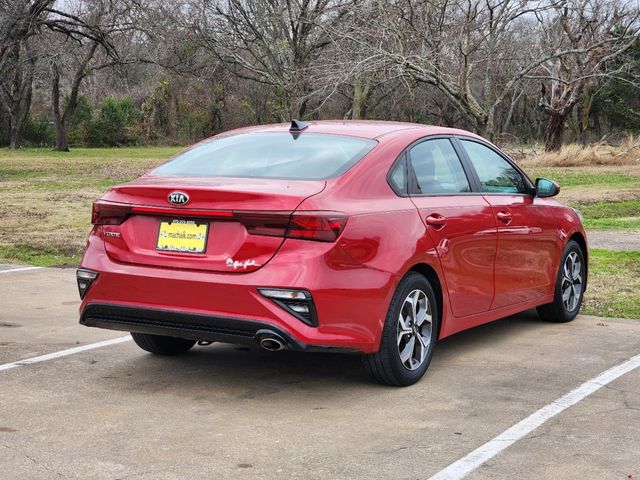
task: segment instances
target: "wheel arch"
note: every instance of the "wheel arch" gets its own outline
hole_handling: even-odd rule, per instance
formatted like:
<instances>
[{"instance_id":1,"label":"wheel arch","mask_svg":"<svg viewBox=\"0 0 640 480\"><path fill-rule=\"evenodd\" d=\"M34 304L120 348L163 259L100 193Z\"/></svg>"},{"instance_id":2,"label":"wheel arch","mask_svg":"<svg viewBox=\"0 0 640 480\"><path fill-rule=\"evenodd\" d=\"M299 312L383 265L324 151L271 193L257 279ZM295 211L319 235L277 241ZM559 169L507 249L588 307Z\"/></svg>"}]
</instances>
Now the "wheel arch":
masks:
<instances>
[{"instance_id":1,"label":"wheel arch","mask_svg":"<svg viewBox=\"0 0 640 480\"><path fill-rule=\"evenodd\" d=\"M585 262L585 273L584 290L586 291L588 279L589 266L588 255L588 251L587 242L585 237L580 231L576 231L569 237L569 241L573 240L579 245L582 251Z\"/></svg>"},{"instance_id":2,"label":"wheel arch","mask_svg":"<svg viewBox=\"0 0 640 480\"><path fill-rule=\"evenodd\" d=\"M412 266L407 273L410 272L414 272L419 273L426 277L432 288L436 297L438 318L438 339L442 325L444 306L443 287L438 275L433 267L425 263L419 263Z\"/></svg>"}]
</instances>

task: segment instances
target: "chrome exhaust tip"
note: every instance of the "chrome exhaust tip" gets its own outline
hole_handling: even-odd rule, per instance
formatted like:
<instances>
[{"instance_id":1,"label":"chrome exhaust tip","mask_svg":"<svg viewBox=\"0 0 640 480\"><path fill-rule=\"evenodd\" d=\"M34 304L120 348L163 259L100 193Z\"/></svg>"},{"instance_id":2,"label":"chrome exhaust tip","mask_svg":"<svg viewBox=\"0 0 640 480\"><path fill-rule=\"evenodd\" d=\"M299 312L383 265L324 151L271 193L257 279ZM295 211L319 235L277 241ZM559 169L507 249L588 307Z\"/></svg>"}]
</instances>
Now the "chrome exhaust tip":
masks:
<instances>
[{"instance_id":1,"label":"chrome exhaust tip","mask_svg":"<svg viewBox=\"0 0 640 480\"><path fill-rule=\"evenodd\" d=\"M264 336L266 337L261 338L259 343L262 348L269 351L278 351L286 349L283 341L278 338L274 337L268 337Z\"/></svg>"},{"instance_id":2,"label":"chrome exhaust tip","mask_svg":"<svg viewBox=\"0 0 640 480\"><path fill-rule=\"evenodd\" d=\"M259 345L264 349L268 351L279 351L287 349L287 342L280 335L273 331L269 330L262 330L257 332L256 339Z\"/></svg>"}]
</instances>

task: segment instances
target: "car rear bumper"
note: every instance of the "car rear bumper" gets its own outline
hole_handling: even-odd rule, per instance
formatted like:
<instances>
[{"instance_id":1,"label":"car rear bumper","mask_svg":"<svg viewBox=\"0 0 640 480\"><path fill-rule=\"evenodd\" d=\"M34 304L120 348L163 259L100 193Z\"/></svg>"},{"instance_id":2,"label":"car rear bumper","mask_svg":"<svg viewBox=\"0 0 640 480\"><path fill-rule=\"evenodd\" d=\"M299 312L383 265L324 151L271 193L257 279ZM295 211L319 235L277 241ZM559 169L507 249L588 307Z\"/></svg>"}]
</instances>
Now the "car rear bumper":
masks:
<instances>
[{"instance_id":1,"label":"car rear bumper","mask_svg":"<svg viewBox=\"0 0 640 480\"><path fill-rule=\"evenodd\" d=\"M316 351L346 353L357 353L358 350L338 347L309 345L299 341L285 331L266 323L235 318L144 308L140 308L110 304L90 303L84 308L80 321L82 325L94 327L156 335L165 335L193 340L251 345L258 345L262 337L275 335L284 339L286 349L297 351Z\"/></svg>"},{"instance_id":2,"label":"car rear bumper","mask_svg":"<svg viewBox=\"0 0 640 480\"><path fill-rule=\"evenodd\" d=\"M304 351L315 350L373 352L377 350L381 332L396 279L392 274L361 265L341 264L336 244L287 240L272 260L260 269L249 273L222 273L154 267L116 262L107 255L101 237L91 233L81 268L99 272L98 276L86 293L80 308L80 322L88 326L201 340L246 344L255 344L261 330L271 330L286 340L287 348ZM258 288L281 288L304 289L311 292L319 320L317 328L306 324L260 293Z\"/></svg>"}]
</instances>

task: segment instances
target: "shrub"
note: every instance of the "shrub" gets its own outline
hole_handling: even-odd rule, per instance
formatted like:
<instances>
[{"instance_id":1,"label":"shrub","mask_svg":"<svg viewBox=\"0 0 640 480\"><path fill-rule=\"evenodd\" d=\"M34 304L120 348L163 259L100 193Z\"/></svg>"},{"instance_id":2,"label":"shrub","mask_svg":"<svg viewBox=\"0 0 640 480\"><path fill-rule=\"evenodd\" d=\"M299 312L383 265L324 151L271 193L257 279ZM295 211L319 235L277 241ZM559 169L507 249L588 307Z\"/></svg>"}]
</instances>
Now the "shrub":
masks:
<instances>
[{"instance_id":1,"label":"shrub","mask_svg":"<svg viewBox=\"0 0 640 480\"><path fill-rule=\"evenodd\" d=\"M95 119L89 123L87 130L87 139L90 146L120 146L134 144L138 140L137 136L132 134L134 130L130 128L137 123L140 116L140 113L130 97L119 100L112 97L108 97L101 106L99 113Z\"/></svg>"},{"instance_id":2,"label":"shrub","mask_svg":"<svg viewBox=\"0 0 640 480\"><path fill-rule=\"evenodd\" d=\"M55 143L55 130L52 124L47 117L41 116L33 117L29 116L25 122L22 137L25 143L30 146L40 147L51 146Z\"/></svg>"}]
</instances>

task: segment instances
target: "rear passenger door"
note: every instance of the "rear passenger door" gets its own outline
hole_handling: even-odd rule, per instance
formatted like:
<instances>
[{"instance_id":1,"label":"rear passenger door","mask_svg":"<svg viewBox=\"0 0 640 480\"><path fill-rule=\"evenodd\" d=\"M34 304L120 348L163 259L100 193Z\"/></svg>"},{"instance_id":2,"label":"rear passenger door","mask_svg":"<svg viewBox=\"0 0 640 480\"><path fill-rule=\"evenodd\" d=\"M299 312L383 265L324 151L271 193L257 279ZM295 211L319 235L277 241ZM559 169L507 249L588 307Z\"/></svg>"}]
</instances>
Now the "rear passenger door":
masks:
<instances>
[{"instance_id":1,"label":"rear passenger door","mask_svg":"<svg viewBox=\"0 0 640 480\"><path fill-rule=\"evenodd\" d=\"M532 194L530 182L511 162L491 147L477 140L460 138L459 142L473 168L473 172L485 199L492 206L498 227L498 243L495 270L495 297L491 307L495 309L531 300L549 293L555 281L555 267L560 248L552 207L546 205Z\"/></svg>"},{"instance_id":2,"label":"rear passenger door","mask_svg":"<svg viewBox=\"0 0 640 480\"><path fill-rule=\"evenodd\" d=\"M473 193L468 172L463 165L450 138L432 138L422 140L410 147L406 153L409 176L409 194L418 211L437 250L446 281L451 308L456 318L488 311L494 294L494 261L496 252L497 236L496 225L492 208L479 192Z\"/></svg>"}]
</instances>

